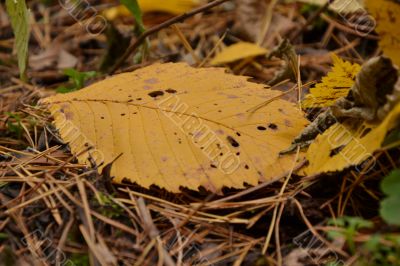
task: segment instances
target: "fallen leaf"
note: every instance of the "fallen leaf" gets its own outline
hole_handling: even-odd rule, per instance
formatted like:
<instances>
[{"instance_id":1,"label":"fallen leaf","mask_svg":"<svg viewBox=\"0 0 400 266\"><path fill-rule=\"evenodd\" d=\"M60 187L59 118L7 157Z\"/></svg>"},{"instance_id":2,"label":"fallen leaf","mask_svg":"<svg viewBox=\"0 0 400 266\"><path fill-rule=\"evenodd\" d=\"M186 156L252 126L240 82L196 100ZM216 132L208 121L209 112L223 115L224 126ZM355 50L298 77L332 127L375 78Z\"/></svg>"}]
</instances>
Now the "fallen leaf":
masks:
<instances>
[{"instance_id":1,"label":"fallen leaf","mask_svg":"<svg viewBox=\"0 0 400 266\"><path fill-rule=\"evenodd\" d=\"M387 116L379 126L373 126L366 123L359 125L351 120L346 123L338 123L332 126L321 135L316 138L309 148L306 155L310 165L304 170L307 174L311 175L324 172L329 172L340 171L348 167L360 164L369 159L373 159L373 154L377 149L381 148L383 142L388 132L397 126L400 116L400 104L398 104Z\"/></svg>"},{"instance_id":2,"label":"fallen leaf","mask_svg":"<svg viewBox=\"0 0 400 266\"><path fill-rule=\"evenodd\" d=\"M30 56L29 65L32 69L37 71L39 70L43 70L50 67L54 65L58 58L60 50L60 46L58 45L53 45L46 49L41 51L37 54L34 54Z\"/></svg>"},{"instance_id":3,"label":"fallen leaf","mask_svg":"<svg viewBox=\"0 0 400 266\"><path fill-rule=\"evenodd\" d=\"M366 4L367 9L370 13L376 20L376 30L380 37L379 44L385 55L391 58L394 64L400 67L400 20L399 16L400 12L400 5L398 2L391 0L366 0L365 6Z\"/></svg>"},{"instance_id":4,"label":"fallen leaf","mask_svg":"<svg viewBox=\"0 0 400 266\"><path fill-rule=\"evenodd\" d=\"M233 62L238 60L250 58L267 54L268 51L264 48L263 48L258 45L253 43L243 42L238 42L224 49L214 57L211 61L211 65L219 65Z\"/></svg>"},{"instance_id":5,"label":"fallen leaf","mask_svg":"<svg viewBox=\"0 0 400 266\"><path fill-rule=\"evenodd\" d=\"M178 15L183 13L192 9L199 4L199 0L169 0L167 4L164 0L138 0L140 8L143 13L152 12L156 11L169 13ZM130 11L123 5L119 5L115 7L109 8L102 12L106 19L112 21L119 17L126 17L132 15Z\"/></svg>"},{"instance_id":6,"label":"fallen leaf","mask_svg":"<svg viewBox=\"0 0 400 266\"><path fill-rule=\"evenodd\" d=\"M126 17L131 16L131 14L129 10L123 5L119 5L117 6L108 8L102 12L102 14L108 21L112 21L120 17Z\"/></svg>"},{"instance_id":7,"label":"fallen leaf","mask_svg":"<svg viewBox=\"0 0 400 266\"><path fill-rule=\"evenodd\" d=\"M311 141L324 132L333 125L339 122L343 122L350 121L350 125L357 125L357 121L364 121L375 125L379 124L396 105L399 101L400 93L400 80L398 80L398 74L390 59L384 56L378 56L370 59L365 62L356 76L354 84L350 89L346 97L341 97L328 108L321 110L310 110L310 114L314 115L311 123L304 129L300 135L293 140L293 144L286 150L283 153L289 152L298 147L305 147L309 145Z\"/></svg>"},{"instance_id":8,"label":"fallen leaf","mask_svg":"<svg viewBox=\"0 0 400 266\"><path fill-rule=\"evenodd\" d=\"M311 88L309 93L302 102L302 108L311 108L326 107L330 106L335 103L338 99L342 97L346 97L350 89L354 84L357 73L360 71L361 67L359 64L353 64L349 62L343 60L336 55L332 53L331 55L333 63L332 70L326 76L322 78L322 82L318 84L313 88Z\"/></svg>"},{"instance_id":9,"label":"fallen leaf","mask_svg":"<svg viewBox=\"0 0 400 266\"><path fill-rule=\"evenodd\" d=\"M61 69L74 68L78 63L78 58L63 49L62 48L59 54L57 66L57 69Z\"/></svg>"},{"instance_id":10,"label":"fallen leaf","mask_svg":"<svg viewBox=\"0 0 400 266\"><path fill-rule=\"evenodd\" d=\"M193 68L183 63L154 65L129 73L120 74L73 93L57 95L44 100L51 112L63 140L68 143L80 163L88 163L90 156L97 164L104 163L98 170L114 160L111 172L115 182L121 182L126 179L147 188L154 184L173 192L178 192L181 186L196 190L200 186L218 192L223 187L243 188L245 183L254 185L261 181L271 180L285 173L293 167L294 155L279 156L279 152L290 144L292 139L308 124L301 111L292 103L278 99L253 114L246 110L281 94L281 92L267 89L262 85L248 82L246 77L228 74L221 68Z\"/></svg>"},{"instance_id":11,"label":"fallen leaf","mask_svg":"<svg viewBox=\"0 0 400 266\"><path fill-rule=\"evenodd\" d=\"M60 44L53 43L50 47L44 50L37 54L30 56L29 65L32 69L38 71L47 69L51 67L57 67L57 69L61 69L72 68L76 66L79 60L73 55L68 52L62 48Z\"/></svg>"}]
</instances>

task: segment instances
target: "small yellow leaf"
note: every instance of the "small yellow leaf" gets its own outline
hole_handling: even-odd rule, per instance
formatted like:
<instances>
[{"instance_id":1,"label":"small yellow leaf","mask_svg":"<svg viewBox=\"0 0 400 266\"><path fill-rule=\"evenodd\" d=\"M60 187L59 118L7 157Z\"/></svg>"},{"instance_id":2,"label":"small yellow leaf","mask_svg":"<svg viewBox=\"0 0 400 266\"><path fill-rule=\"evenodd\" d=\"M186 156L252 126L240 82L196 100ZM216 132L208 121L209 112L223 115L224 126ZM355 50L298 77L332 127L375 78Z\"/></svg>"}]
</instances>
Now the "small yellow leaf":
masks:
<instances>
[{"instance_id":1,"label":"small yellow leaf","mask_svg":"<svg viewBox=\"0 0 400 266\"><path fill-rule=\"evenodd\" d=\"M279 152L290 145L291 141L308 123L303 114L293 103L279 99L255 113L250 113L246 110L281 94L279 91L265 89L263 85L248 82L246 77L228 74L221 68L194 68L182 63L153 65L133 72L117 75L76 92L57 95L44 100L52 114L57 128L63 140L69 144L72 152L77 156L79 162L88 164L92 160L98 164L105 162L98 170L114 160L111 172L115 182L121 182L126 179L147 188L154 184L173 192L178 192L180 187L187 187L195 190L202 186L213 191L219 191L223 186L241 188L246 184L254 185L261 181L271 180L287 172L293 165L294 155L279 156Z\"/></svg>"},{"instance_id":2,"label":"small yellow leaf","mask_svg":"<svg viewBox=\"0 0 400 266\"><path fill-rule=\"evenodd\" d=\"M124 17L131 16L131 14L129 10L124 6L123 5L119 5L117 6L108 8L102 12L103 16L109 21L112 21L120 17Z\"/></svg>"},{"instance_id":3,"label":"small yellow leaf","mask_svg":"<svg viewBox=\"0 0 400 266\"><path fill-rule=\"evenodd\" d=\"M354 121L350 121L346 124L337 123L322 134L312 143L307 152L307 158L309 161L309 166L304 170L307 174L311 175L324 172L340 171L351 166L360 164L366 160L373 159L373 154L377 149L381 148L383 142L388 132L397 125L400 117L400 104L398 104L378 126L374 126L364 123L361 125L354 125Z\"/></svg>"},{"instance_id":4,"label":"small yellow leaf","mask_svg":"<svg viewBox=\"0 0 400 266\"><path fill-rule=\"evenodd\" d=\"M169 1L161 0L138 0L138 3L143 13L157 11L161 12L165 12L178 15L183 13L192 9L198 5L200 1L198 0L167 0ZM103 15L110 21L114 20L119 17L124 17L131 16L131 14L127 8L122 5L114 7L106 9L108 10L103 11Z\"/></svg>"},{"instance_id":5,"label":"small yellow leaf","mask_svg":"<svg viewBox=\"0 0 400 266\"><path fill-rule=\"evenodd\" d=\"M376 20L377 25L375 30L379 33L380 39L379 44L385 55L391 58L394 64L400 67L400 16L399 18L400 10L400 4L392 0L366 0L366 5L367 9L370 13Z\"/></svg>"},{"instance_id":6,"label":"small yellow leaf","mask_svg":"<svg viewBox=\"0 0 400 266\"><path fill-rule=\"evenodd\" d=\"M311 108L326 107L330 106L337 100L342 97L346 97L350 89L354 84L356 75L360 71L361 67L359 64L353 64L349 62L343 60L333 53L332 56L333 64L332 71L322 78L322 82L318 84L313 88L311 88L309 93L302 102L302 108Z\"/></svg>"},{"instance_id":7,"label":"small yellow leaf","mask_svg":"<svg viewBox=\"0 0 400 266\"><path fill-rule=\"evenodd\" d=\"M217 65L229 63L239 60L264 55L268 52L265 48L263 48L258 45L253 43L243 42L239 42L237 43L232 45L227 47L228 48L223 49L223 51L216 55L210 63L212 64L210 65Z\"/></svg>"}]
</instances>

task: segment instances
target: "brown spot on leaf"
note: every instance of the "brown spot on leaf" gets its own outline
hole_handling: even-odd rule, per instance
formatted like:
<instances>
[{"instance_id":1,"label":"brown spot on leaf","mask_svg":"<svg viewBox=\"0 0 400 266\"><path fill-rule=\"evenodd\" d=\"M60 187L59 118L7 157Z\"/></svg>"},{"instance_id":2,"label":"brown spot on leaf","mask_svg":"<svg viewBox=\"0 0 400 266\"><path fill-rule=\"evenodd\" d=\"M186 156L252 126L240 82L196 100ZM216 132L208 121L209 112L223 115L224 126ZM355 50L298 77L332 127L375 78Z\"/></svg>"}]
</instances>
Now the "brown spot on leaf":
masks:
<instances>
[{"instance_id":1,"label":"brown spot on leaf","mask_svg":"<svg viewBox=\"0 0 400 266\"><path fill-rule=\"evenodd\" d=\"M147 94L150 95L148 96L155 98L159 96L165 95L164 94L164 92L160 91L154 91Z\"/></svg>"},{"instance_id":2,"label":"brown spot on leaf","mask_svg":"<svg viewBox=\"0 0 400 266\"><path fill-rule=\"evenodd\" d=\"M371 128L367 128L363 130L360 136L360 138L362 138L366 136L372 129Z\"/></svg>"},{"instance_id":3,"label":"brown spot on leaf","mask_svg":"<svg viewBox=\"0 0 400 266\"><path fill-rule=\"evenodd\" d=\"M272 129L273 130L277 130L278 128L278 126L276 124L272 123L271 122L268 126L268 128Z\"/></svg>"},{"instance_id":4,"label":"brown spot on leaf","mask_svg":"<svg viewBox=\"0 0 400 266\"><path fill-rule=\"evenodd\" d=\"M332 157L340 153L345 147L345 145L342 145L338 147L331 150L329 156Z\"/></svg>"},{"instance_id":5,"label":"brown spot on leaf","mask_svg":"<svg viewBox=\"0 0 400 266\"><path fill-rule=\"evenodd\" d=\"M240 144L231 136L227 136L227 139L231 146L235 147L236 148L240 146Z\"/></svg>"},{"instance_id":6,"label":"brown spot on leaf","mask_svg":"<svg viewBox=\"0 0 400 266\"><path fill-rule=\"evenodd\" d=\"M170 89L165 90L166 92L172 94L177 93L177 91L173 89L169 88Z\"/></svg>"}]
</instances>

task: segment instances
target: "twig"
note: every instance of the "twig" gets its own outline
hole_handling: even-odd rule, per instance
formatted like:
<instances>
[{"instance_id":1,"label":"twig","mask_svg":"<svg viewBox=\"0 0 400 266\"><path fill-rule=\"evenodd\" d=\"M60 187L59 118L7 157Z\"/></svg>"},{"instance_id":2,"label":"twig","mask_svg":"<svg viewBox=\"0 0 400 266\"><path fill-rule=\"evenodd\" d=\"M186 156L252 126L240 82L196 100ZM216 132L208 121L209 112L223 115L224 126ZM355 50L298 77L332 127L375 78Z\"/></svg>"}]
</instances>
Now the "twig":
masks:
<instances>
[{"instance_id":1,"label":"twig","mask_svg":"<svg viewBox=\"0 0 400 266\"><path fill-rule=\"evenodd\" d=\"M184 20L197 14L208 10L230 0L217 0L210 3L178 16L172 18L166 21L147 30L140 35L135 42L131 44L123 55L119 59L111 69L109 73L113 74L123 63L142 43L149 36L155 33L176 23L184 21Z\"/></svg>"}]
</instances>

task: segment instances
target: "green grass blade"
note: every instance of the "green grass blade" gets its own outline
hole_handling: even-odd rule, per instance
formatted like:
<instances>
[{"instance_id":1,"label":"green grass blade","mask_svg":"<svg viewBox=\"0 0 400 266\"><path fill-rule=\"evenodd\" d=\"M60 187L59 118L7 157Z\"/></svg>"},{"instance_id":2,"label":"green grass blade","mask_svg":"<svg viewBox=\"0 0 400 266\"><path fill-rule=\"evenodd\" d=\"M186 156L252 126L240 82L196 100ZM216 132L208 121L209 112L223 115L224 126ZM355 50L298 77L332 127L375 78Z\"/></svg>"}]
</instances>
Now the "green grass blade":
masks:
<instances>
[{"instance_id":1,"label":"green grass blade","mask_svg":"<svg viewBox=\"0 0 400 266\"><path fill-rule=\"evenodd\" d=\"M139 5L137 1L138 0L120 0L121 3L131 12L135 19L138 26L138 29L140 34L144 32L145 30L145 29L142 18L142 13Z\"/></svg>"},{"instance_id":2,"label":"green grass blade","mask_svg":"<svg viewBox=\"0 0 400 266\"><path fill-rule=\"evenodd\" d=\"M17 51L18 57L18 65L21 79L25 81L27 80L26 71L28 59L28 45L30 32L29 25L29 11L26 5L25 0L6 0L6 5L7 11L10 17L11 25L13 29L15 37L15 47Z\"/></svg>"}]
</instances>

